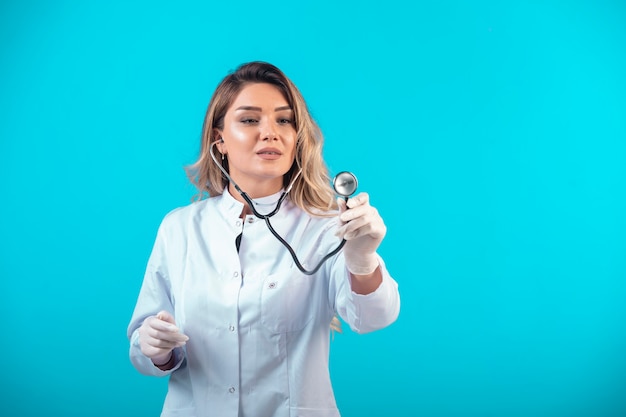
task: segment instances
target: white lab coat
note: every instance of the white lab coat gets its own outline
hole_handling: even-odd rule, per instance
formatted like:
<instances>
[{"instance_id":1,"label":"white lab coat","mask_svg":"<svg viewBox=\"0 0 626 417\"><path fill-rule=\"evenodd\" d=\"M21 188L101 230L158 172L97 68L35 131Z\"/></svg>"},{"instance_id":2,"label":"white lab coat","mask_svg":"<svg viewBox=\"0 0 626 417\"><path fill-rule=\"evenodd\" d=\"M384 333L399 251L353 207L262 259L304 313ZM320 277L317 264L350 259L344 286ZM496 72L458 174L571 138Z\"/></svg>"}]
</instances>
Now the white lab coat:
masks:
<instances>
[{"instance_id":1,"label":"white lab coat","mask_svg":"<svg viewBox=\"0 0 626 417\"><path fill-rule=\"evenodd\" d=\"M143 375L170 376L168 390L161 416L216 417L260 416L265 417L339 417L329 377L329 325L336 312L355 332L364 333L385 327L396 319L400 305L397 283L390 277L381 258L383 282L374 293L359 295L351 291L349 275L341 252L328 260L316 274L307 277L298 270L288 252L270 232L264 221L252 216L240 219L243 206L226 191L223 195L206 199L175 210L167 215L160 226L134 312L128 328L131 362ZM271 224L279 234L291 244L304 266L311 268L340 242L334 235L338 218L313 218L286 199L278 214L271 218ZM137 331L144 319L164 309L173 314L179 327L189 338L185 347L175 349L175 368L163 372L140 352ZM281 193L256 200L260 213L270 213ZM240 252L236 250L235 239L243 230Z\"/></svg>"}]
</instances>

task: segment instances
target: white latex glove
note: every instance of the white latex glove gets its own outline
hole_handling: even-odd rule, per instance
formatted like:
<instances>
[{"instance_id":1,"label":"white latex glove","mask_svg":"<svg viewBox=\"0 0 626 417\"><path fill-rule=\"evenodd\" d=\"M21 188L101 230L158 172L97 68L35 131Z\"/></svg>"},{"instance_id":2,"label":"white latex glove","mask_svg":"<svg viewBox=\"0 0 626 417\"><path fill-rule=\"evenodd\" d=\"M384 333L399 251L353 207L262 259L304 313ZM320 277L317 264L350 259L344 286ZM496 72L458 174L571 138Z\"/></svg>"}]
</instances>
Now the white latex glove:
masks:
<instances>
[{"instance_id":1,"label":"white latex glove","mask_svg":"<svg viewBox=\"0 0 626 417\"><path fill-rule=\"evenodd\" d=\"M174 317L166 311L161 311L155 316L151 316L146 318L139 329L139 343L141 352L152 360L154 364L158 366L166 364L171 358L172 352L174 348L183 346L189 338L180 332L178 327L176 326Z\"/></svg>"},{"instance_id":2,"label":"white latex glove","mask_svg":"<svg viewBox=\"0 0 626 417\"><path fill-rule=\"evenodd\" d=\"M346 240L343 251L347 268L354 275L368 275L375 271L379 264L376 251L386 233L386 227L377 210L369 204L369 195L365 193L360 193L346 202L342 197L337 200L340 212L339 218L340 226L335 235Z\"/></svg>"}]
</instances>

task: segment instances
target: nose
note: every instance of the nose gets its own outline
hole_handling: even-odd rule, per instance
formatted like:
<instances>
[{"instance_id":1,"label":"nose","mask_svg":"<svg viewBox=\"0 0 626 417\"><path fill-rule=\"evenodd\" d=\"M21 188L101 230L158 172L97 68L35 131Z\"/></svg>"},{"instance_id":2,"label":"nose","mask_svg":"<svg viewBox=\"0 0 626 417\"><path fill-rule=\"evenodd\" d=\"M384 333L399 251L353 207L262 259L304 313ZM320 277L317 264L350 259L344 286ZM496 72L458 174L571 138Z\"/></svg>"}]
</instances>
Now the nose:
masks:
<instances>
[{"instance_id":1,"label":"nose","mask_svg":"<svg viewBox=\"0 0 626 417\"><path fill-rule=\"evenodd\" d=\"M270 141L277 140L277 134L275 128L271 122L267 122L261 126L261 139L264 141Z\"/></svg>"}]
</instances>

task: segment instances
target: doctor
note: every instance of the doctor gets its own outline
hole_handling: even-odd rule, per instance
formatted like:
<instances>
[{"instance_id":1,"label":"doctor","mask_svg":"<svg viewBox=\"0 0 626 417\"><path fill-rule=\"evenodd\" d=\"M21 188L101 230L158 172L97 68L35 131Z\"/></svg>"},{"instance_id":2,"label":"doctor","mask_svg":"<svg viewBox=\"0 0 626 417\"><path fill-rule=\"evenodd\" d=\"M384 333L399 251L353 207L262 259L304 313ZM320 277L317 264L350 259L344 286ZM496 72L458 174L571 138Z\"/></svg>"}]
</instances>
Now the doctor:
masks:
<instances>
[{"instance_id":1,"label":"doctor","mask_svg":"<svg viewBox=\"0 0 626 417\"><path fill-rule=\"evenodd\" d=\"M169 376L168 390L161 416L233 417L250 416L277 417L339 417L328 370L330 333L340 317L356 332L365 333L386 327L397 319L400 303L397 286L376 251L386 232L386 226L364 192L346 201L335 198L322 154L322 135L297 87L275 66L262 62L245 63L223 79L214 92L205 117L199 160L187 170L199 191L199 200L167 214L160 225L128 331L131 363L144 375ZM216 164L209 152L217 147L217 162L252 200L258 213L271 213L284 190L291 190L271 222L273 227L293 248L303 265L312 268L345 238L343 250L328 259L314 275L304 275L295 265L288 251L270 232L264 221L253 215L248 204Z\"/></svg>"}]
</instances>

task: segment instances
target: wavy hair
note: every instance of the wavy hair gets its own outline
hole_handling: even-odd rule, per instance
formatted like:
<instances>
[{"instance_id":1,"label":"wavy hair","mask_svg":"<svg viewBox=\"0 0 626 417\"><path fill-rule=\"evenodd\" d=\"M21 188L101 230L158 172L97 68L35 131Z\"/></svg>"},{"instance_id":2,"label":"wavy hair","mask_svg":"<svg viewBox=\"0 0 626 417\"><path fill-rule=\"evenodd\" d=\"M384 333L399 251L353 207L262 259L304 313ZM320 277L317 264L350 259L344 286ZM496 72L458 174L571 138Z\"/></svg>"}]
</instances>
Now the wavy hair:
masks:
<instances>
[{"instance_id":1,"label":"wavy hair","mask_svg":"<svg viewBox=\"0 0 626 417\"><path fill-rule=\"evenodd\" d=\"M319 127L310 114L306 102L295 84L277 67L266 62L255 61L242 64L222 80L214 91L206 113L202 129L200 154L197 161L186 168L188 177L199 191L194 200L220 195L228 184L228 180L212 159L210 153L212 143L217 140L215 129L224 129L224 116L243 88L252 83L266 83L277 87L293 110L295 117L295 128L297 133L296 152L293 165L283 178L283 187L287 186L301 168L302 174L296 179L288 196L293 203L311 215L318 216L329 216L328 211L337 207L331 186L328 169L322 156L323 136ZM229 172L227 158L222 163L225 170Z\"/></svg>"}]
</instances>

